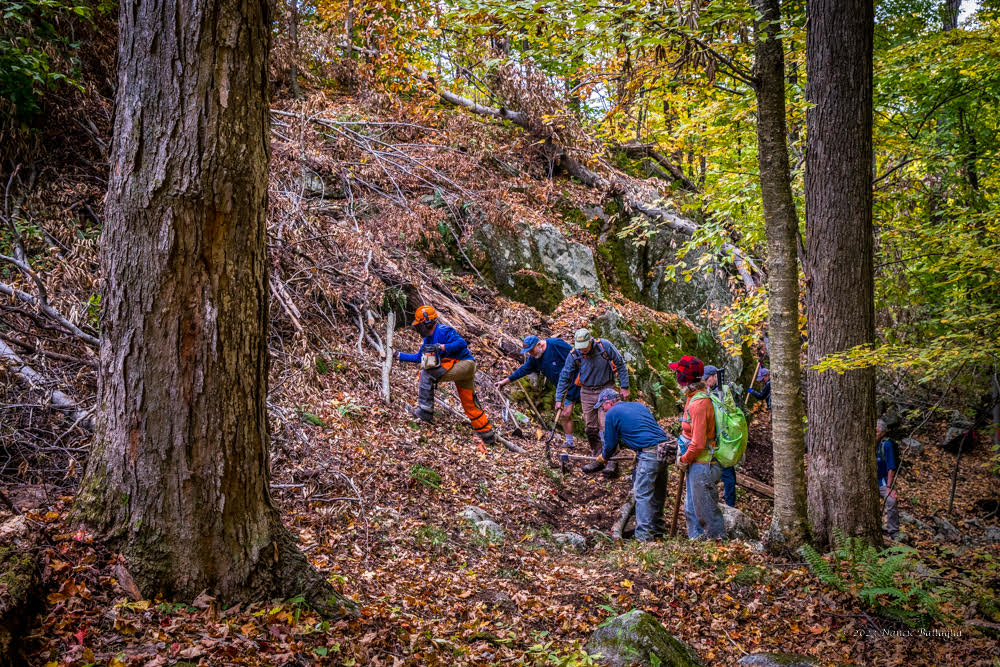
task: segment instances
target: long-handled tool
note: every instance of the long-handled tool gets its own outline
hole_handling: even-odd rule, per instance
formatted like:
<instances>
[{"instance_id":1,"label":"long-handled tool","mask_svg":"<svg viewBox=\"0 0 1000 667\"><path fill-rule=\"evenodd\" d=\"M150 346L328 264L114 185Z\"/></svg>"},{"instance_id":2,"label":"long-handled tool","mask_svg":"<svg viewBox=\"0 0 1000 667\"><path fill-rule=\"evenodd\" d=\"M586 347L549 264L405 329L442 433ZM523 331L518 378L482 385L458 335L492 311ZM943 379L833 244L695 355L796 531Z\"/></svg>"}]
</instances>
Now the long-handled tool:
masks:
<instances>
[{"instance_id":1,"label":"long-handled tool","mask_svg":"<svg viewBox=\"0 0 1000 667\"><path fill-rule=\"evenodd\" d=\"M761 362L759 359L750 382L750 388L752 388L756 378L758 372L761 367ZM742 405L745 406L748 399L749 393L748 391L744 393Z\"/></svg>"},{"instance_id":2,"label":"long-handled tool","mask_svg":"<svg viewBox=\"0 0 1000 667\"><path fill-rule=\"evenodd\" d=\"M673 510L670 529L670 533L671 537L676 536L681 494L684 490L685 476L686 472L681 469Z\"/></svg>"}]
</instances>

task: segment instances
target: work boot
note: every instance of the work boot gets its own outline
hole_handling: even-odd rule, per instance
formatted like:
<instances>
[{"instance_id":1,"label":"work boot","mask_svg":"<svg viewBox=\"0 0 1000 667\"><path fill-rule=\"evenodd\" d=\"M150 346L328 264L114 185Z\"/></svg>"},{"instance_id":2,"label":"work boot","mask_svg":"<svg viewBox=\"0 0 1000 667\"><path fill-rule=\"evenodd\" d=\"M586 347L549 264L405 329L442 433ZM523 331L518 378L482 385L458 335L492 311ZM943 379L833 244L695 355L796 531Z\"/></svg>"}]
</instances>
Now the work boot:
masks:
<instances>
[{"instance_id":1,"label":"work boot","mask_svg":"<svg viewBox=\"0 0 1000 667\"><path fill-rule=\"evenodd\" d=\"M618 461L608 461L604 467L602 473L606 478L613 478L617 477L619 473L618 468Z\"/></svg>"},{"instance_id":2,"label":"work boot","mask_svg":"<svg viewBox=\"0 0 1000 667\"><path fill-rule=\"evenodd\" d=\"M595 460L593 462L586 464L581 467L581 470L586 473L591 474L598 472L605 468L605 464Z\"/></svg>"},{"instance_id":3,"label":"work boot","mask_svg":"<svg viewBox=\"0 0 1000 667\"><path fill-rule=\"evenodd\" d=\"M496 436L493 430L481 433L477 433L477 434L484 445L491 445L495 444L496 440Z\"/></svg>"},{"instance_id":4,"label":"work boot","mask_svg":"<svg viewBox=\"0 0 1000 667\"><path fill-rule=\"evenodd\" d=\"M407 410L415 419L429 423L433 423L433 414L425 412L424 410L419 407L413 406L408 406Z\"/></svg>"}]
</instances>

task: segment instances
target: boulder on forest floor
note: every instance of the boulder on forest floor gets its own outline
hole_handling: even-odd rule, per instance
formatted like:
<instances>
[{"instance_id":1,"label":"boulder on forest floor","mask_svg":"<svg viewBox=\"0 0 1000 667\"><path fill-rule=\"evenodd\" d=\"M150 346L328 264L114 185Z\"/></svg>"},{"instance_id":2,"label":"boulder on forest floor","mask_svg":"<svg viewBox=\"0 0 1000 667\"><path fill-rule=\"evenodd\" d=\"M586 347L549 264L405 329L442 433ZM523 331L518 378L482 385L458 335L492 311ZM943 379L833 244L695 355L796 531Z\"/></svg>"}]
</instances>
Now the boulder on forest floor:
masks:
<instances>
[{"instance_id":1,"label":"boulder on forest floor","mask_svg":"<svg viewBox=\"0 0 1000 667\"><path fill-rule=\"evenodd\" d=\"M670 634L656 618L640 610L634 610L607 620L593 632L586 646L586 650L599 663L616 667L638 664L645 665L666 665L674 667L698 667L704 665L693 649Z\"/></svg>"},{"instance_id":2,"label":"boulder on forest floor","mask_svg":"<svg viewBox=\"0 0 1000 667\"><path fill-rule=\"evenodd\" d=\"M556 533L552 535L553 540L558 544L567 546L572 548L579 553L583 553L587 547L586 538L578 533L574 532L566 532L564 533Z\"/></svg>"},{"instance_id":3,"label":"boulder on forest floor","mask_svg":"<svg viewBox=\"0 0 1000 667\"><path fill-rule=\"evenodd\" d=\"M749 517L739 510L721 503L720 507L722 511L725 525L727 539L738 539L748 541L760 541L760 535L757 527Z\"/></svg>"},{"instance_id":4,"label":"boulder on forest floor","mask_svg":"<svg viewBox=\"0 0 1000 667\"><path fill-rule=\"evenodd\" d=\"M955 526L945 519L934 515L932 519L937 528L937 533L934 538L941 541L961 542L962 534Z\"/></svg>"}]
</instances>

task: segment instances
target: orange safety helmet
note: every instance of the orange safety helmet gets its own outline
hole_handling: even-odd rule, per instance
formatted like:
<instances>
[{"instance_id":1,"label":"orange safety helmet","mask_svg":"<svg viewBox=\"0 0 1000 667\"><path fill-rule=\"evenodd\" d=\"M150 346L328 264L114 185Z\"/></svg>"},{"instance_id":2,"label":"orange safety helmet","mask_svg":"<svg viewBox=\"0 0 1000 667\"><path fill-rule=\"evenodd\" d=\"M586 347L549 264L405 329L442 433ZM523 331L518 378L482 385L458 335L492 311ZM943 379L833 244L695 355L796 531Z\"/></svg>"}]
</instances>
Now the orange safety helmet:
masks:
<instances>
[{"instance_id":1,"label":"orange safety helmet","mask_svg":"<svg viewBox=\"0 0 1000 667\"><path fill-rule=\"evenodd\" d=\"M421 324L428 324L437 319L438 314L433 306L425 305L419 307L416 311L414 320L411 326L417 326Z\"/></svg>"}]
</instances>

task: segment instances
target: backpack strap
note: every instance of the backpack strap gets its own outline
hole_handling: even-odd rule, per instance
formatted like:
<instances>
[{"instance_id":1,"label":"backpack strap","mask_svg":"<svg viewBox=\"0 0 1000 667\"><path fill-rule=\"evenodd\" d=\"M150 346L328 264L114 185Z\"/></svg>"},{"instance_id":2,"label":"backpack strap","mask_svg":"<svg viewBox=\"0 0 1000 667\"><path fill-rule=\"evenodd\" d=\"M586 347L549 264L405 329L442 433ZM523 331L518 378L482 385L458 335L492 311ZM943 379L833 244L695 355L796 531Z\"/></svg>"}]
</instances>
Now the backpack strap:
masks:
<instances>
[{"instance_id":1,"label":"backpack strap","mask_svg":"<svg viewBox=\"0 0 1000 667\"><path fill-rule=\"evenodd\" d=\"M602 356L611 366L614 373L617 374L617 366L613 360L611 359L610 355L604 347L602 339L596 337L595 341L598 346Z\"/></svg>"}]
</instances>

